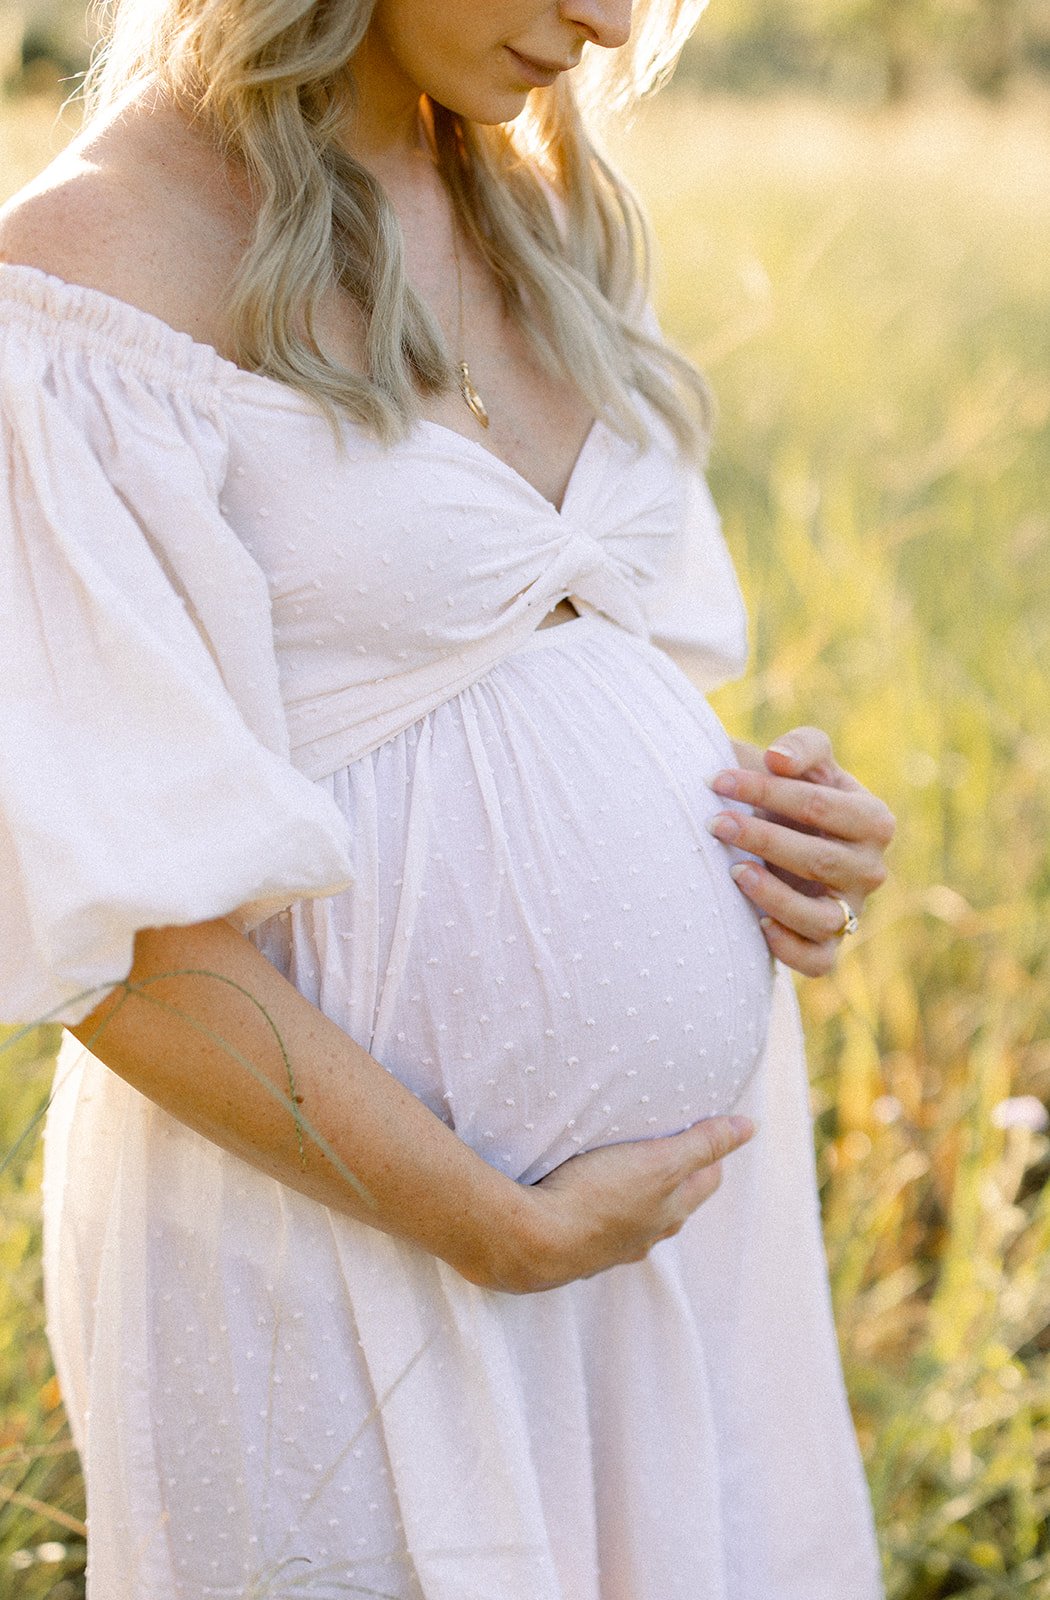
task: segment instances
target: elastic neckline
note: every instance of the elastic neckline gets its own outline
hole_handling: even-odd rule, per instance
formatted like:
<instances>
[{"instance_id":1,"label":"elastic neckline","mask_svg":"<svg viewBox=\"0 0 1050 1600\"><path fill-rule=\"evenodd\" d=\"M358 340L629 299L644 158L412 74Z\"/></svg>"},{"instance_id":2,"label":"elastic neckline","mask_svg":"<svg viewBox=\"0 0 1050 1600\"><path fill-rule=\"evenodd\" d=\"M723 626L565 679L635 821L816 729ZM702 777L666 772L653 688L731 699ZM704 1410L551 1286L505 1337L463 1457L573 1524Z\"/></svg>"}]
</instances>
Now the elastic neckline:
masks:
<instances>
[{"instance_id":1,"label":"elastic neckline","mask_svg":"<svg viewBox=\"0 0 1050 1600\"><path fill-rule=\"evenodd\" d=\"M0 262L0 303L6 320L22 320L46 328L52 337L108 353L123 366L177 386L223 388L229 374L242 372L213 347L198 341L149 312L95 288L70 282L32 266Z\"/></svg>"},{"instance_id":2,"label":"elastic neckline","mask_svg":"<svg viewBox=\"0 0 1050 1600\"><path fill-rule=\"evenodd\" d=\"M48 323L60 339L72 341L88 349L106 350L124 367L171 387L207 388L255 404L277 407L316 417L321 414L312 399L280 380L241 367L221 354L215 346L197 340L152 313L101 290L71 282L32 266L0 262L0 307L11 306L34 322ZM571 470L560 507L546 497L529 479L484 445L457 430L423 417L414 422L412 430L436 433L482 461L558 517L562 517L588 456L609 430L601 418L594 418ZM346 417L345 427L366 434L367 430Z\"/></svg>"}]
</instances>

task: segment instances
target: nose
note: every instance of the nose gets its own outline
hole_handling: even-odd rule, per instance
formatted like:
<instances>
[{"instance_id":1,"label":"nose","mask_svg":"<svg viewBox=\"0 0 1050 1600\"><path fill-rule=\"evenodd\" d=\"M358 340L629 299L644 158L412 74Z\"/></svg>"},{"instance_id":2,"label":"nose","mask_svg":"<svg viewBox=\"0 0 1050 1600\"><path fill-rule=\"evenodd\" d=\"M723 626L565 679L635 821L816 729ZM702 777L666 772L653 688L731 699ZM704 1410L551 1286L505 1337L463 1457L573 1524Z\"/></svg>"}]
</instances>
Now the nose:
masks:
<instances>
[{"instance_id":1,"label":"nose","mask_svg":"<svg viewBox=\"0 0 1050 1600\"><path fill-rule=\"evenodd\" d=\"M604 48L615 48L626 44L630 38L633 6L633 0L563 0L562 9L563 18L581 30L589 42Z\"/></svg>"}]
</instances>

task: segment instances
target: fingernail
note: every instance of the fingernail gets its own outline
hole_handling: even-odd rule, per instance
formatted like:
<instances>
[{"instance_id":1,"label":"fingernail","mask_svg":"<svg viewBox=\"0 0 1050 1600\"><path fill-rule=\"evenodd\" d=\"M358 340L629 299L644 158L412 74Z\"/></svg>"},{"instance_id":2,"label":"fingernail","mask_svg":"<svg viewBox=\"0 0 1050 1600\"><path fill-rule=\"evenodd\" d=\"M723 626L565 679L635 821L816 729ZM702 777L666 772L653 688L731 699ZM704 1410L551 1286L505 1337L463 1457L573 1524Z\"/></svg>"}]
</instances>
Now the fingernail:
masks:
<instances>
[{"instance_id":1,"label":"fingernail","mask_svg":"<svg viewBox=\"0 0 1050 1600\"><path fill-rule=\"evenodd\" d=\"M768 932L774 925L774 920L768 916L764 916L760 919L759 926L764 932Z\"/></svg>"},{"instance_id":2,"label":"fingernail","mask_svg":"<svg viewBox=\"0 0 1050 1600\"><path fill-rule=\"evenodd\" d=\"M756 1125L753 1120L745 1116L734 1116L730 1119L733 1126L735 1134L743 1140L751 1138L756 1131Z\"/></svg>"},{"instance_id":3,"label":"fingernail","mask_svg":"<svg viewBox=\"0 0 1050 1600\"><path fill-rule=\"evenodd\" d=\"M731 844L740 834L740 823L733 817L726 814L719 814L708 821L707 826L709 831L722 842Z\"/></svg>"},{"instance_id":4,"label":"fingernail","mask_svg":"<svg viewBox=\"0 0 1050 1600\"><path fill-rule=\"evenodd\" d=\"M750 863L744 862L737 864L730 868L730 875L739 886L750 882L753 874L753 870Z\"/></svg>"},{"instance_id":5,"label":"fingernail","mask_svg":"<svg viewBox=\"0 0 1050 1600\"><path fill-rule=\"evenodd\" d=\"M770 752L777 753L789 759L793 759L795 755L795 751L788 745L778 742L774 742L767 747Z\"/></svg>"},{"instance_id":6,"label":"fingernail","mask_svg":"<svg viewBox=\"0 0 1050 1600\"><path fill-rule=\"evenodd\" d=\"M738 793L738 784L736 778L730 773L724 773L716 776L710 786L714 792L724 797L734 798Z\"/></svg>"}]
</instances>

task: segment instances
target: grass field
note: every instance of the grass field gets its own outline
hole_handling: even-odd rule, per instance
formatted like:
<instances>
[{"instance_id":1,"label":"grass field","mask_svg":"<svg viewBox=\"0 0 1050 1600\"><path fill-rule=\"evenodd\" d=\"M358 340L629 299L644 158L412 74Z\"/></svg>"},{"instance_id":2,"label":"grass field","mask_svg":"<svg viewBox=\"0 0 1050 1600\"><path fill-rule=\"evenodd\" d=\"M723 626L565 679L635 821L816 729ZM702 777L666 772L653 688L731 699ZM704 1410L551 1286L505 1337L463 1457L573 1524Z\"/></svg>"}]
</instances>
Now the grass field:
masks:
<instances>
[{"instance_id":1,"label":"grass field","mask_svg":"<svg viewBox=\"0 0 1050 1600\"><path fill-rule=\"evenodd\" d=\"M991 114L963 104L872 118L795 103L665 101L652 105L622 144L622 158L652 208L660 246L660 300L668 330L708 369L721 411L711 477L752 608L753 671L716 700L731 730L761 738L804 720L828 727L844 759L900 816L894 879L873 904L838 976L805 987L827 1241L850 1389L877 1507L891 1600L1046 1600L1050 1595L1050 1150L1027 1097L1050 1098L1050 283L1050 120L1043 106ZM0 1182L0 1594L19 1600L77 1594L82 1504L41 1330L36 1222L39 1139L20 1145ZM52 112L25 107L0 118L0 188L10 190L43 160ZM46 1073L24 1053L4 1068L0 1150L11 1148L46 1092Z\"/></svg>"}]
</instances>

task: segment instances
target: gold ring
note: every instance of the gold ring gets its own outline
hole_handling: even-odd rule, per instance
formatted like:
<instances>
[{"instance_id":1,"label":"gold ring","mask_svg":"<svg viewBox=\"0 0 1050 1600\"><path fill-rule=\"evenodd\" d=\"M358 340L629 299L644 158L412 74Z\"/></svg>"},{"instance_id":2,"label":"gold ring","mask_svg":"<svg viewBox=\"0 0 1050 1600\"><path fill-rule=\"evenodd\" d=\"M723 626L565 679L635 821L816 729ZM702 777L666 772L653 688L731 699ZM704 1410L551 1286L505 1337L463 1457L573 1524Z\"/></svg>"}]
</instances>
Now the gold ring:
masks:
<instances>
[{"instance_id":1,"label":"gold ring","mask_svg":"<svg viewBox=\"0 0 1050 1600\"><path fill-rule=\"evenodd\" d=\"M830 896L843 912L843 924L836 932L835 937L841 938L857 933L859 926L859 920L849 903L843 898L835 896Z\"/></svg>"}]
</instances>

